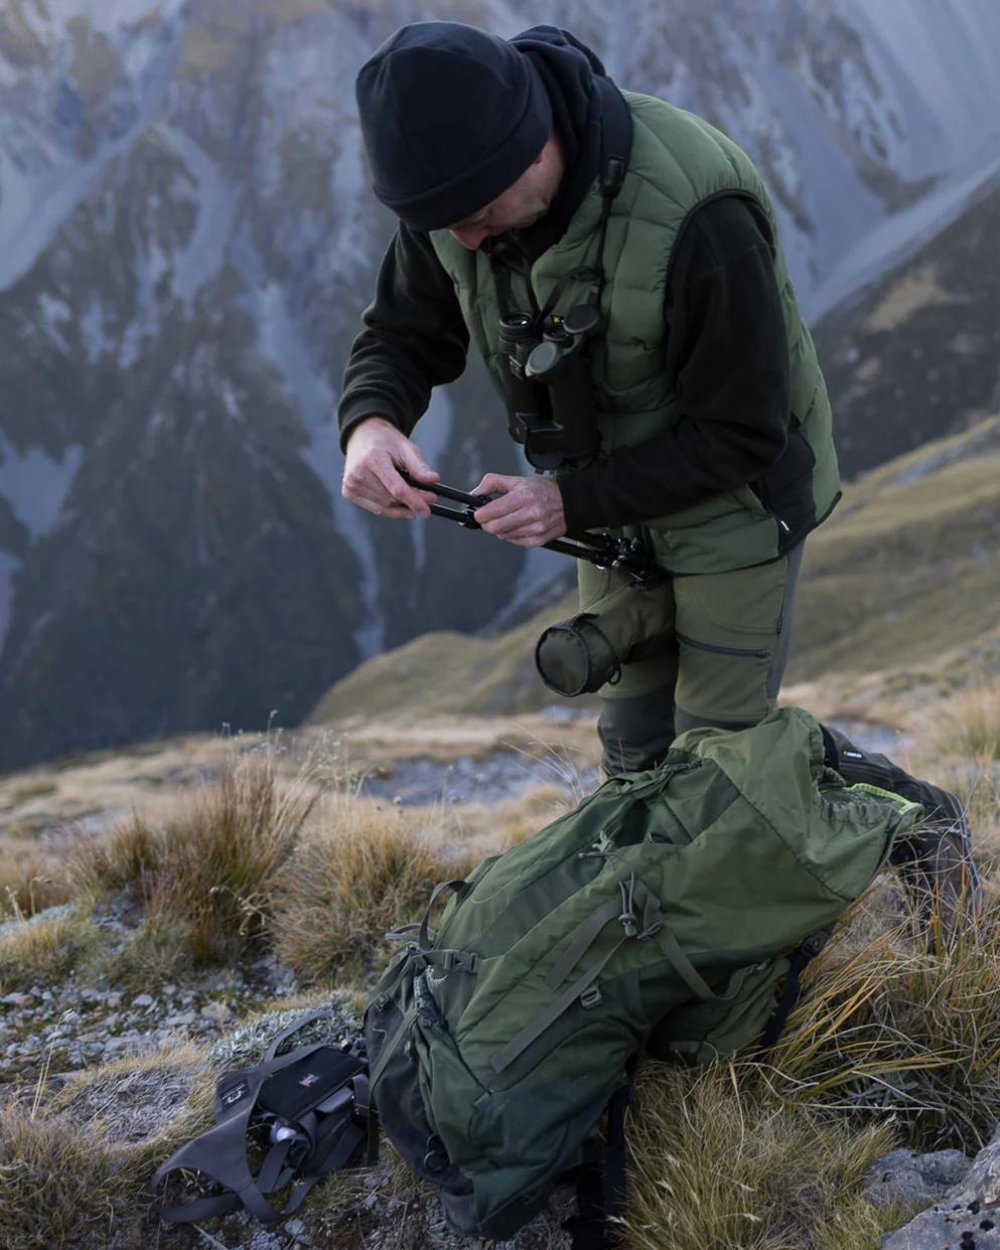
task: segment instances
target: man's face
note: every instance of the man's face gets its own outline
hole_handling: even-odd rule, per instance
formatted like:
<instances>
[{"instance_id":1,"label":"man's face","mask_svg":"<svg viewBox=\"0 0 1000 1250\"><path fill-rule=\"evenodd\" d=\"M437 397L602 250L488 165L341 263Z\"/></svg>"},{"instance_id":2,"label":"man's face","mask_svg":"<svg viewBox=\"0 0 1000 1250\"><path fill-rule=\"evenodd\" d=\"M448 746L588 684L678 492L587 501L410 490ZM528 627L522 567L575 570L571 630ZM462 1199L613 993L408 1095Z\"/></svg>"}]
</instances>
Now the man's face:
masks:
<instances>
[{"instance_id":1,"label":"man's face","mask_svg":"<svg viewBox=\"0 0 1000 1250\"><path fill-rule=\"evenodd\" d=\"M539 220L548 210L559 184L559 172L554 172L551 156L545 148L536 161L510 186L495 199L473 215L447 228L454 238L469 250L477 250L484 239L502 234L508 231L525 229Z\"/></svg>"}]
</instances>

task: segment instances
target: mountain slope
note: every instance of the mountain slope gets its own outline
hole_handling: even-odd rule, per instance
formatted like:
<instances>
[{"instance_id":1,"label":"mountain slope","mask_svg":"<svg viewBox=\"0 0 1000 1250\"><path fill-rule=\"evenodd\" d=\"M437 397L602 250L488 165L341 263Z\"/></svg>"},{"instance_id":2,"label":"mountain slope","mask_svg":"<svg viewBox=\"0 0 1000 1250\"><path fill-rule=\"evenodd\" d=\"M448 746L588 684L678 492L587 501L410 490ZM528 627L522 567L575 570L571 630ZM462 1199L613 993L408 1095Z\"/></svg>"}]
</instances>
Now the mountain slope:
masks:
<instances>
[{"instance_id":1,"label":"mountain slope","mask_svg":"<svg viewBox=\"0 0 1000 1250\"><path fill-rule=\"evenodd\" d=\"M0 735L0 770L74 750L192 729L296 722L330 684L367 656L431 629L480 630L527 598L552 569L508 545L479 560L457 526L387 526L339 500L339 455L331 419L343 363L392 221L368 193L351 88L357 66L398 24L424 16L456 16L508 34L554 15L548 0L481 0L421 7L399 0L374 5L304 0L11 0L0 11L0 346L0 696L7 713ZM620 82L700 110L744 142L769 177L785 227L790 260L807 305L871 231L897 226L894 249L960 208L955 192L987 178L1000 144L1000 79L986 70L1000 50L1000 11L988 0L917 1L894 31L858 0L737 0L706 7L697 0L640 0L621 16L595 0L566 0L557 18L594 44ZM484 469L518 469L495 399L476 368L434 402L418 438L445 480L469 487ZM937 408L910 426L932 434Z\"/></svg>"},{"instance_id":2,"label":"mountain slope","mask_svg":"<svg viewBox=\"0 0 1000 1250\"><path fill-rule=\"evenodd\" d=\"M830 390L835 399L838 448L843 469L849 477L920 445L927 437L961 429L984 413L1000 408L1000 267L996 262L1000 215L1000 182L977 197L955 221L881 279L862 289L821 320L814 332Z\"/></svg>"}]
</instances>

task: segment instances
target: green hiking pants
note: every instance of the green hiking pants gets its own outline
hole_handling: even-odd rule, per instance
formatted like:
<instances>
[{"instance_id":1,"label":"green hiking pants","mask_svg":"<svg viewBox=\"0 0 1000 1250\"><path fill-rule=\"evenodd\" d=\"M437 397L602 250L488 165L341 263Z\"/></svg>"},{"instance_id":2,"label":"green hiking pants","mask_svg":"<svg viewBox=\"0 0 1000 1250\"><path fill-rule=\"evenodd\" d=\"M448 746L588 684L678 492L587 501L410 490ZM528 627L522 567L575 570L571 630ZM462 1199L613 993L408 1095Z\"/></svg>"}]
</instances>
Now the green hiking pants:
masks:
<instances>
[{"instance_id":1,"label":"green hiking pants","mask_svg":"<svg viewBox=\"0 0 1000 1250\"><path fill-rule=\"evenodd\" d=\"M634 609L655 623L655 635L638 649L643 655L622 665L619 678L602 686L598 730L603 749L603 766L608 773L646 769L662 758L678 732L704 725L741 730L759 722L775 705L788 656L794 593L804 544L772 563L717 574L674 576L648 591L630 587L627 575L581 563L579 567L580 610L600 618L603 612L628 613L637 596L658 596Z\"/></svg>"}]
</instances>

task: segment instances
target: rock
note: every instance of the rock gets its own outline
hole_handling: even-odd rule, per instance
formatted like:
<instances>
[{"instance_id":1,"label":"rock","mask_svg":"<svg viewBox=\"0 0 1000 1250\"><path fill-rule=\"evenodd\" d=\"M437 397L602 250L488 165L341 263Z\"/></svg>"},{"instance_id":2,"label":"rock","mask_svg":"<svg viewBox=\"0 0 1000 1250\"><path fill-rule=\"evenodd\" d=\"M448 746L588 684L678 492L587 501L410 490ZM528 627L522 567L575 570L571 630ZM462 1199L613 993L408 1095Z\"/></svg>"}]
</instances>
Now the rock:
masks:
<instances>
[{"instance_id":1,"label":"rock","mask_svg":"<svg viewBox=\"0 0 1000 1250\"><path fill-rule=\"evenodd\" d=\"M232 1020L234 1016L234 1012L224 1001L208 1002L200 1011L200 1016L213 1023L221 1025Z\"/></svg>"},{"instance_id":2,"label":"rock","mask_svg":"<svg viewBox=\"0 0 1000 1250\"><path fill-rule=\"evenodd\" d=\"M193 1010L169 1016L164 1021L165 1027L172 1028L190 1028L195 1022L198 1016Z\"/></svg>"},{"instance_id":3,"label":"rock","mask_svg":"<svg viewBox=\"0 0 1000 1250\"><path fill-rule=\"evenodd\" d=\"M134 1008L146 1009L151 1008L155 1005L155 999L151 996L147 994L142 994L133 998L130 1005Z\"/></svg>"},{"instance_id":4,"label":"rock","mask_svg":"<svg viewBox=\"0 0 1000 1250\"><path fill-rule=\"evenodd\" d=\"M33 996L28 993L12 992L0 999L0 1004L10 1006L23 1008L28 1006L34 1002Z\"/></svg>"},{"instance_id":5,"label":"rock","mask_svg":"<svg viewBox=\"0 0 1000 1250\"><path fill-rule=\"evenodd\" d=\"M973 1160L961 1180L954 1184L930 1207L918 1215L902 1228L882 1239L880 1250L1000 1250L1000 1125L993 1138ZM940 1152L947 1156L958 1152Z\"/></svg>"}]
</instances>

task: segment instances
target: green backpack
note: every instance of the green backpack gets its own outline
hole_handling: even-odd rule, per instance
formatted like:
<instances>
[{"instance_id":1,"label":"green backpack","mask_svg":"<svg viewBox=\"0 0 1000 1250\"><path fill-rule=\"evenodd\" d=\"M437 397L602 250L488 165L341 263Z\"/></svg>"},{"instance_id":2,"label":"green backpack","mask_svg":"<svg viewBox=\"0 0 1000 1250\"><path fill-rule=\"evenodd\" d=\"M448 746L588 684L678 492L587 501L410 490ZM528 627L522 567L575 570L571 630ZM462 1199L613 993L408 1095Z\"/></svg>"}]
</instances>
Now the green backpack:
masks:
<instances>
[{"instance_id":1,"label":"green backpack","mask_svg":"<svg viewBox=\"0 0 1000 1250\"><path fill-rule=\"evenodd\" d=\"M773 1015L780 983L789 983L848 904L862 893L889 856L894 837L914 822L920 806L871 786L851 786L825 765L821 727L803 710L785 708L745 732L699 729L680 736L662 765L651 771L614 777L572 811L521 844L480 864L468 879L438 886L453 893L435 935L427 919L400 934L407 940L370 999L364 1022L373 1101L386 1132L408 1164L438 1186L449 1221L465 1234L508 1238L542 1207L558 1180L589 1162L596 1129L609 1106L618 1107L639 1054L699 1061L730 1052L760 1036Z\"/></svg>"}]
</instances>

